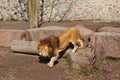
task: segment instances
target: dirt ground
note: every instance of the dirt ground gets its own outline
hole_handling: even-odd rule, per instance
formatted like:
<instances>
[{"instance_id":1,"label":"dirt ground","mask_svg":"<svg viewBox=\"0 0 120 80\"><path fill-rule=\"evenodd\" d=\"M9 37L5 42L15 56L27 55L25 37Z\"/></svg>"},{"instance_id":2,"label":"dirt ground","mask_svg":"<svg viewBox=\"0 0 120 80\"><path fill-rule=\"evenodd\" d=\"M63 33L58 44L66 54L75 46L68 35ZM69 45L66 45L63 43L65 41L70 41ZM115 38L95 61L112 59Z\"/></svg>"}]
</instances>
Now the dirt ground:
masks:
<instances>
[{"instance_id":1,"label":"dirt ground","mask_svg":"<svg viewBox=\"0 0 120 80\"><path fill-rule=\"evenodd\" d=\"M116 61L112 60L111 61L107 63L107 61L100 64L99 68L98 66L94 68L90 71L88 71L80 69L76 69L69 67L69 66L66 60L61 60L57 61L60 62L53 67L54 68L49 68L46 64L42 63L39 63L39 56L37 55L30 55L26 54L14 53L9 49L11 48L6 48L1 46L0 49L0 80L120 80L120 60ZM46 26L55 25L66 27L78 25L85 25L85 27L86 27L93 30L93 31L97 31L102 27L107 26L120 27L120 22L101 22L83 21L63 21L61 22L54 22L44 23L40 26L42 27ZM28 24L28 22L18 21L17 22L13 21L0 21L0 29L19 29L23 30L25 29L29 29Z\"/></svg>"}]
</instances>

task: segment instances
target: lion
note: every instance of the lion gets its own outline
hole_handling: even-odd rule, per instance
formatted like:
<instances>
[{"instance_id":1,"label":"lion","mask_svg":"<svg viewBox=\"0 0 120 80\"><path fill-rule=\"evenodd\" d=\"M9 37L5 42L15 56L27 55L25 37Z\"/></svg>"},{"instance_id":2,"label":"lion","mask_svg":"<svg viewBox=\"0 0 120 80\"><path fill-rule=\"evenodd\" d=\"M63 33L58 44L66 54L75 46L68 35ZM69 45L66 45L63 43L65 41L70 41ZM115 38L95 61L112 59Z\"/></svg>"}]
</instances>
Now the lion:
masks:
<instances>
[{"instance_id":1,"label":"lion","mask_svg":"<svg viewBox=\"0 0 120 80\"><path fill-rule=\"evenodd\" d=\"M44 57L50 57L50 58L55 55L56 54L54 54L56 49L57 49L59 45L59 41L58 37L56 37L52 35L38 42L38 47L39 55L43 56Z\"/></svg>"},{"instance_id":2,"label":"lion","mask_svg":"<svg viewBox=\"0 0 120 80\"><path fill-rule=\"evenodd\" d=\"M74 27L72 27L68 29L62 33L57 37L53 36L51 36L41 41L40 42L38 46L39 46L39 55L46 56L50 57L51 58L48 64L46 64L50 67L53 67L55 61L60 57L59 53L65 49L71 42L74 47L72 51L74 53L77 49L79 46L79 44L82 48L83 46L83 40L81 35L78 29Z\"/></svg>"}]
</instances>

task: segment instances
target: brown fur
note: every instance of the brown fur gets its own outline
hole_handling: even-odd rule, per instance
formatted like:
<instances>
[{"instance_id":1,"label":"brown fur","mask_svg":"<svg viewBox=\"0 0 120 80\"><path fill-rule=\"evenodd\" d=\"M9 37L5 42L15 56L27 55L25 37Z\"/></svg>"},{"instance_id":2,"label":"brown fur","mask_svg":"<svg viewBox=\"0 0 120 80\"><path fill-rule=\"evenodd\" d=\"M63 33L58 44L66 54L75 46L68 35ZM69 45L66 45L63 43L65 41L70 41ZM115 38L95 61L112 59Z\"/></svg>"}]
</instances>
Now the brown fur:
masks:
<instances>
[{"instance_id":1,"label":"brown fur","mask_svg":"<svg viewBox=\"0 0 120 80\"><path fill-rule=\"evenodd\" d=\"M69 43L72 43L74 47L73 51L71 52L75 52L78 47L78 44L82 45L80 46L83 47L83 41L81 40L83 40L80 33L78 29L74 27L71 28L67 29L66 31L59 35L59 42L60 40L59 48L58 49L62 51L62 50L66 48L66 45L67 47Z\"/></svg>"},{"instance_id":2,"label":"brown fur","mask_svg":"<svg viewBox=\"0 0 120 80\"><path fill-rule=\"evenodd\" d=\"M55 54L55 49L58 48L59 44L59 40L58 37L52 36L52 35L48 37L43 40L39 41L38 44L38 49L40 53L38 54L43 56L46 57L51 57L55 55L54 52Z\"/></svg>"},{"instance_id":3,"label":"brown fur","mask_svg":"<svg viewBox=\"0 0 120 80\"><path fill-rule=\"evenodd\" d=\"M71 51L74 52L75 52L78 47L78 44L81 44L81 47L83 47L83 44L81 35L78 29L73 27L68 29L57 37L51 36L41 41L40 40L39 47L39 51L40 53L39 54L43 56L47 56L52 58L51 59L49 63L48 64L49 67L53 67L54 62L59 58L59 52L60 52L66 48L69 44L70 43L72 43L74 47L75 48Z\"/></svg>"}]
</instances>

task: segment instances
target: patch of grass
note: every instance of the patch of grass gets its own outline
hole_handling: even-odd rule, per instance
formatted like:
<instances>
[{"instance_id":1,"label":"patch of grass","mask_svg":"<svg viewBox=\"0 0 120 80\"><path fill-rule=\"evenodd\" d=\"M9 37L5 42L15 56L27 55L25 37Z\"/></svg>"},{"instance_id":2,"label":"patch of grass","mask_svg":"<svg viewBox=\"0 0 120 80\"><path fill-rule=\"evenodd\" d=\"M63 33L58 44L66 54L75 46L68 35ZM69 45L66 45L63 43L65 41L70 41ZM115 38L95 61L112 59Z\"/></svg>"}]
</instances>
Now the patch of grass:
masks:
<instances>
[{"instance_id":1,"label":"patch of grass","mask_svg":"<svg viewBox=\"0 0 120 80\"><path fill-rule=\"evenodd\" d=\"M94 74L98 75L99 73L99 71L95 66L91 71L92 74Z\"/></svg>"},{"instance_id":2,"label":"patch of grass","mask_svg":"<svg viewBox=\"0 0 120 80\"><path fill-rule=\"evenodd\" d=\"M88 75L94 74L95 75L99 75L100 73L98 69L99 68L93 67L92 69L88 70L80 68L79 69L77 68L69 67L69 71L71 72L75 72L75 73Z\"/></svg>"},{"instance_id":3,"label":"patch of grass","mask_svg":"<svg viewBox=\"0 0 120 80\"><path fill-rule=\"evenodd\" d=\"M83 71L81 68L77 69L78 68L69 67L69 71L71 72L82 73Z\"/></svg>"},{"instance_id":4,"label":"patch of grass","mask_svg":"<svg viewBox=\"0 0 120 80\"><path fill-rule=\"evenodd\" d=\"M103 59L103 64L108 64L113 61L111 60L113 59L108 58L104 58L106 59Z\"/></svg>"},{"instance_id":5,"label":"patch of grass","mask_svg":"<svg viewBox=\"0 0 120 80\"><path fill-rule=\"evenodd\" d=\"M108 64L113 61L119 63L120 63L120 58L104 58L102 62L104 63L102 64Z\"/></svg>"},{"instance_id":6,"label":"patch of grass","mask_svg":"<svg viewBox=\"0 0 120 80\"><path fill-rule=\"evenodd\" d=\"M120 58L119 58L115 60L117 61L116 62L120 63Z\"/></svg>"},{"instance_id":7,"label":"patch of grass","mask_svg":"<svg viewBox=\"0 0 120 80\"><path fill-rule=\"evenodd\" d=\"M68 60L67 59L62 57L61 59L60 57L60 61L64 62Z\"/></svg>"},{"instance_id":8,"label":"patch of grass","mask_svg":"<svg viewBox=\"0 0 120 80\"><path fill-rule=\"evenodd\" d=\"M98 68L94 67L92 69L85 72L87 75L94 74L95 75L99 75L100 72L99 72Z\"/></svg>"}]
</instances>

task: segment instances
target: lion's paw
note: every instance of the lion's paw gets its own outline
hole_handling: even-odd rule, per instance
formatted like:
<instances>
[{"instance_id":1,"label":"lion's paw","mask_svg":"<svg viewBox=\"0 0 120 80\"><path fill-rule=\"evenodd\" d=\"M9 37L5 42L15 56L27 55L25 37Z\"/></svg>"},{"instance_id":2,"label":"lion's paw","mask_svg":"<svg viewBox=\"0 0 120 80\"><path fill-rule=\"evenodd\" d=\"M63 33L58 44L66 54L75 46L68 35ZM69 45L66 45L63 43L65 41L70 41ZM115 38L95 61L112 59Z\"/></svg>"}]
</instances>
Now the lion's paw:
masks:
<instances>
[{"instance_id":1,"label":"lion's paw","mask_svg":"<svg viewBox=\"0 0 120 80\"><path fill-rule=\"evenodd\" d=\"M53 66L53 64L48 63L47 65L52 68Z\"/></svg>"}]
</instances>

